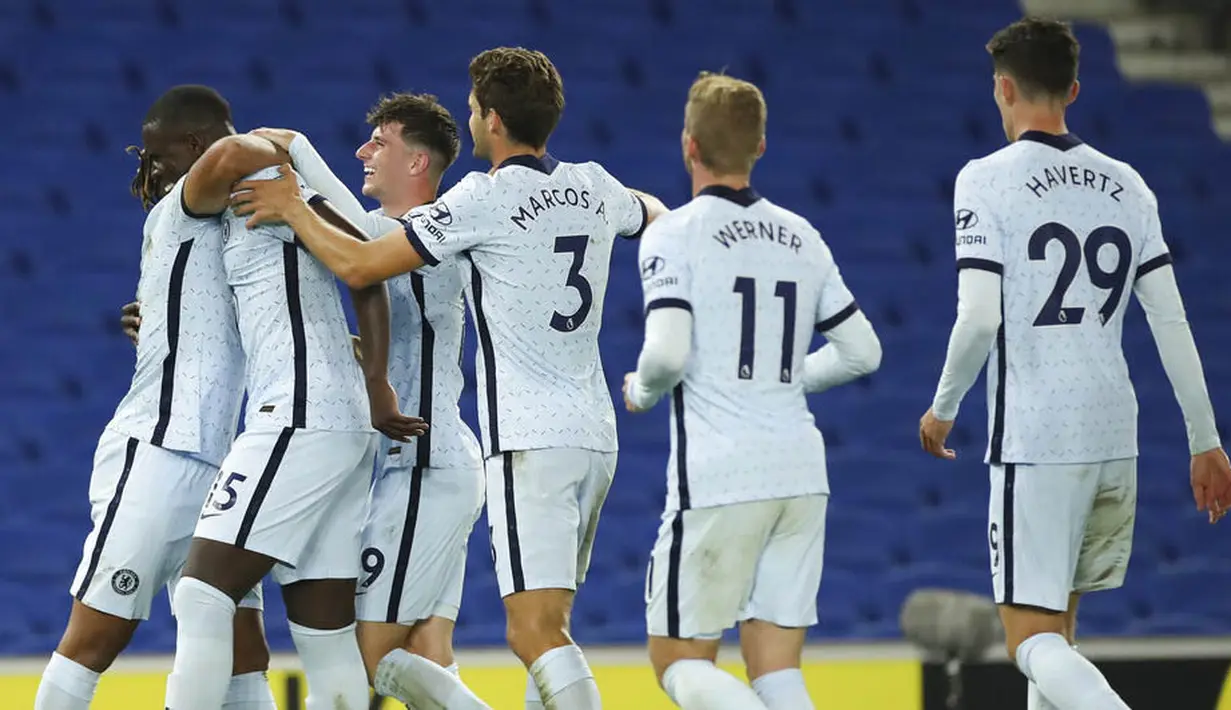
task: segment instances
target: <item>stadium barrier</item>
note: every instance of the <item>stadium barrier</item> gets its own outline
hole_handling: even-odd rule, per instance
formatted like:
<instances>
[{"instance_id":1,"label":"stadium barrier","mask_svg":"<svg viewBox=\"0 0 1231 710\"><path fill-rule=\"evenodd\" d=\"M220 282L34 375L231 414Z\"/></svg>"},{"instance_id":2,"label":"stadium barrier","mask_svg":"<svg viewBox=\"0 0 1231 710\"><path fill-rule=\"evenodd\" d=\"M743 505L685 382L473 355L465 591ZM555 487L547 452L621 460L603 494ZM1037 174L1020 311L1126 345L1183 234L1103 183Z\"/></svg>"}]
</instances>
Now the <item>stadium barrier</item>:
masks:
<instances>
[{"instance_id":1,"label":"stadium barrier","mask_svg":"<svg viewBox=\"0 0 1231 710\"><path fill-rule=\"evenodd\" d=\"M1227 683L1231 660L1231 638L1175 639L1093 640L1080 648L1105 671L1130 706L1138 709L1231 710L1231 684ZM917 653L905 643L863 644L832 643L807 648L803 672L811 694L820 706L854 710L945 710L947 687L942 666L921 662ZM669 710L674 707L658 688L642 648L586 648L608 710ZM171 656L123 657L101 682L92 710L123 710L162 706L166 675L171 665ZM525 673L508 651L500 650L461 650L458 655L464 680L496 710L512 710L524 707ZM985 662L968 665L963 677L965 709L1025 710L1025 682L1013 666L998 660L1004 652L993 649ZM45 658L0 660L0 709L31 709ZM306 689L294 655L277 653L269 677L281 710L301 710ZM737 647L724 648L719 663L742 678ZM373 702L373 709L397 710L401 705L389 700Z\"/></svg>"}]
</instances>

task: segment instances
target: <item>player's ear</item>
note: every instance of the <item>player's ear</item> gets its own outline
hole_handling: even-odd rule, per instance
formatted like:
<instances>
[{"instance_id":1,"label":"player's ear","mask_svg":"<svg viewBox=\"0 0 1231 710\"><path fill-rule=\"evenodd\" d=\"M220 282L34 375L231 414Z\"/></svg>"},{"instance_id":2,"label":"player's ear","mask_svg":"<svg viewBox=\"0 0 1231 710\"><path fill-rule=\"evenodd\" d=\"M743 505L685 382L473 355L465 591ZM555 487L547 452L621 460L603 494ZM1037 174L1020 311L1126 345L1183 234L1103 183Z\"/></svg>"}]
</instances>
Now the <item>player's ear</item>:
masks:
<instances>
[{"instance_id":1,"label":"player's ear","mask_svg":"<svg viewBox=\"0 0 1231 710\"><path fill-rule=\"evenodd\" d=\"M757 159L762 158L766 150L766 139L763 135L759 142L756 154Z\"/></svg>"},{"instance_id":2,"label":"player's ear","mask_svg":"<svg viewBox=\"0 0 1231 710\"><path fill-rule=\"evenodd\" d=\"M1066 104L1072 104L1078 97L1080 90L1080 81L1074 80L1067 97Z\"/></svg>"},{"instance_id":3,"label":"player's ear","mask_svg":"<svg viewBox=\"0 0 1231 710\"><path fill-rule=\"evenodd\" d=\"M502 119L498 113L493 109L489 109L484 117L489 133L493 135L505 135Z\"/></svg>"},{"instance_id":4,"label":"player's ear","mask_svg":"<svg viewBox=\"0 0 1231 710\"><path fill-rule=\"evenodd\" d=\"M1018 95L1017 88L1012 78L1004 74L999 74L997 77L998 87L1005 106L1011 106L1017 101Z\"/></svg>"}]
</instances>

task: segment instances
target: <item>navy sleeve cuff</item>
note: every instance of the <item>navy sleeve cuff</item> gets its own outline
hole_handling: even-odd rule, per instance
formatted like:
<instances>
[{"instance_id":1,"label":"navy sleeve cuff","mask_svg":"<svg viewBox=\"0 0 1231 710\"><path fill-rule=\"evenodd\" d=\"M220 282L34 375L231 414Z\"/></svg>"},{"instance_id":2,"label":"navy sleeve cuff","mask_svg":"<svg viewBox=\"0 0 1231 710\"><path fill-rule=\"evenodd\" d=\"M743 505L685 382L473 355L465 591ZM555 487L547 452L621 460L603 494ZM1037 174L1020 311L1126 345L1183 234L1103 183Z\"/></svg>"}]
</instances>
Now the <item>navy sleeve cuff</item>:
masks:
<instances>
[{"instance_id":1,"label":"navy sleeve cuff","mask_svg":"<svg viewBox=\"0 0 1231 710\"><path fill-rule=\"evenodd\" d=\"M692 312L692 307L690 302L684 299L678 298L660 298L651 301L647 304L645 310L647 314L651 311L664 308L677 308Z\"/></svg>"},{"instance_id":2,"label":"navy sleeve cuff","mask_svg":"<svg viewBox=\"0 0 1231 710\"><path fill-rule=\"evenodd\" d=\"M859 311L858 303L853 301L847 306L834 315L821 321L816 324L816 331L822 333L831 330L839 325Z\"/></svg>"},{"instance_id":3,"label":"navy sleeve cuff","mask_svg":"<svg viewBox=\"0 0 1231 710\"><path fill-rule=\"evenodd\" d=\"M635 240L641 238L648 225L648 210L643 200L638 196L634 194L634 198L640 207L641 213L641 220L640 225L635 232L623 236L628 239Z\"/></svg>"},{"instance_id":4,"label":"navy sleeve cuff","mask_svg":"<svg viewBox=\"0 0 1231 710\"><path fill-rule=\"evenodd\" d=\"M183 189L181 189L180 196L180 206L184 214L189 217L195 219L209 219L218 217L223 213L211 214L203 214L192 211L188 206L186 202L186 197Z\"/></svg>"},{"instance_id":5,"label":"navy sleeve cuff","mask_svg":"<svg viewBox=\"0 0 1231 710\"><path fill-rule=\"evenodd\" d=\"M317 193L311 196L307 201L308 206L314 206L322 202L326 202L328 200L323 194Z\"/></svg>"},{"instance_id":6,"label":"navy sleeve cuff","mask_svg":"<svg viewBox=\"0 0 1231 710\"><path fill-rule=\"evenodd\" d=\"M407 238L411 245L423 260L426 265L431 266L435 266L439 264L439 259L434 256L418 236L410 222L407 220L402 222Z\"/></svg>"},{"instance_id":7,"label":"navy sleeve cuff","mask_svg":"<svg viewBox=\"0 0 1231 710\"><path fill-rule=\"evenodd\" d=\"M1139 265L1135 275L1135 279L1140 279L1147 274L1162 267L1173 264L1173 256L1169 253L1164 253L1145 262Z\"/></svg>"},{"instance_id":8,"label":"navy sleeve cuff","mask_svg":"<svg viewBox=\"0 0 1231 710\"><path fill-rule=\"evenodd\" d=\"M957 259L956 266L959 271L965 269L975 269L982 270L1001 275L1003 275L1003 265L997 262L991 260L971 257L966 257Z\"/></svg>"}]
</instances>

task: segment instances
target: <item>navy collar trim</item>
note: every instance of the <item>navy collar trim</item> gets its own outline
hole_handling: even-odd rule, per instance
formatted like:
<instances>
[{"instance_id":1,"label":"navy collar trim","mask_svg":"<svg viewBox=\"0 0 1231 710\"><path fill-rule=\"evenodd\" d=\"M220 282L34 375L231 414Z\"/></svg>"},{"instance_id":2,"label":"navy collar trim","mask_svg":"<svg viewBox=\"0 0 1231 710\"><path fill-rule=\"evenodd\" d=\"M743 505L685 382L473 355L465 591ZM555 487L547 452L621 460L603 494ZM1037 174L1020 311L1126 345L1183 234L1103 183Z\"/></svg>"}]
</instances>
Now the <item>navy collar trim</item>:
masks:
<instances>
[{"instance_id":1,"label":"navy collar trim","mask_svg":"<svg viewBox=\"0 0 1231 710\"><path fill-rule=\"evenodd\" d=\"M1026 140L1044 144L1061 151L1065 151L1074 148L1083 144L1082 140L1074 134L1069 133L1058 135L1035 130L1024 131L1019 137L1019 140Z\"/></svg>"},{"instance_id":2,"label":"navy collar trim","mask_svg":"<svg viewBox=\"0 0 1231 710\"><path fill-rule=\"evenodd\" d=\"M501 163L496 169L498 170L512 165L516 165L528 168L547 174L551 174L559 164L557 160L549 154L545 154L542 158L532 155L524 154L510 157Z\"/></svg>"},{"instance_id":3,"label":"navy collar trim","mask_svg":"<svg viewBox=\"0 0 1231 710\"><path fill-rule=\"evenodd\" d=\"M761 199L761 196L751 186L737 190L724 185L712 185L704 188L698 192L698 196L707 195L716 197L730 201L743 207L749 207Z\"/></svg>"}]
</instances>

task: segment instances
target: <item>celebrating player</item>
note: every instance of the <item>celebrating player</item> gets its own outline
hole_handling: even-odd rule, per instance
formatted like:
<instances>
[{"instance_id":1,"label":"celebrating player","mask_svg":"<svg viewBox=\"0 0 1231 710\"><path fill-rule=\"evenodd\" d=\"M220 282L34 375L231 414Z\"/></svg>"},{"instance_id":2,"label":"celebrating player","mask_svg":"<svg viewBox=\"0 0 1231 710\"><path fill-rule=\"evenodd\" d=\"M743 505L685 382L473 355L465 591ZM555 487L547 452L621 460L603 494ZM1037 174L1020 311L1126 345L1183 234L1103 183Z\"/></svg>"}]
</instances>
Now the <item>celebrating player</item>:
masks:
<instances>
[{"instance_id":1,"label":"celebrating player","mask_svg":"<svg viewBox=\"0 0 1231 710\"><path fill-rule=\"evenodd\" d=\"M236 196L238 212L252 215L252 223L283 220L292 225L309 249L349 284L363 286L462 254L468 270L468 295L479 335L480 406L486 462L488 510L499 585L508 616L508 644L532 673L526 699L561 708L595 708L601 703L591 670L567 632L573 594L585 575L600 510L613 475L617 448L613 409L600 362L597 339L615 235L638 236L648 220L664 207L655 199L627 190L596 163L560 163L546 153L546 144L564 108L561 77L545 55L523 49L499 48L479 54L471 63L470 128L477 156L492 161L491 173L471 173L433 204L411 210L403 228L367 243L353 239L311 214L291 179L243 185L251 191Z\"/></svg>"},{"instance_id":2,"label":"celebrating player","mask_svg":"<svg viewBox=\"0 0 1231 710\"><path fill-rule=\"evenodd\" d=\"M650 658L664 691L686 710L812 708L799 668L806 629L817 622L816 598L821 576L828 488L823 439L806 404L804 392L819 392L876 370L881 358L880 342L843 281L826 243L805 219L762 198L750 185L750 173L765 147L766 106L758 87L735 78L705 73L689 89L682 141L686 167L691 176L694 199L651 225L641 244L641 272L647 312L645 341L636 372L625 376L625 398L629 411L643 412L671 390L671 449L666 507L649 565L647 619ZM714 665L722 633L738 623L751 689ZM829 344L808 356L813 328L825 335Z\"/></svg>"},{"instance_id":3,"label":"celebrating player","mask_svg":"<svg viewBox=\"0 0 1231 710\"><path fill-rule=\"evenodd\" d=\"M1156 197L1135 170L1083 143L1065 127L1065 109L1077 96L1078 43L1066 24L1028 18L1004 28L986 45L994 64L995 97L1010 145L964 166L955 186L957 266L959 270L958 314L934 402L919 424L922 446L936 457L955 458L944 445L961 401L987 360L991 481L989 536L994 593L1006 631L1007 651L1030 682L1029 707L1096 710L1127 707L1095 667L1072 648L1077 602L1083 593L1120 587L1127 569L1136 507L1137 405L1121 347L1121 331L1130 288L1141 303L1188 427L1194 501L1216 521L1231 503L1231 468L1220 444L1200 362L1188 325L1160 224Z\"/></svg>"},{"instance_id":4,"label":"celebrating player","mask_svg":"<svg viewBox=\"0 0 1231 710\"><path fill-rule=\"evenodd\" d=\"M368 346L362 374L355 362L346 319L333 275L298 246L293 232L284 225L250 228L231 213L223 215L222 256L237 311L241 346L247 360L246 386L248 397L245 431L234 441L201 512L173 605L179 620L174 668L168 680L168 710L214 710L221 704L223 670L230 668L230 630L236 602L269 571L282 587L292 635L309 683L309 704L352 710L368 707L367 683L354 631L354 592L359 570L360 535L376 445L372 424L400 440L424 431L422 420L401 416L387 376L389 310L383 285L352 292L360 330ZM229 183L213 194L196 195L192 207L196 213L219 214L227 207ZM363 234L314 196L315 209L356 235ZM273 144L260 137L242 136L253 152L275 151ZM189 174L219 159L211 148ZM256 174L255 180L277 175L273 169Z\"/></svg>"},{"instance_id":5,"label":"celebrating player","mask_svg":"<svg viewBox=\"0 0 1231 710\"><path fill-rule=\"evenodd\" d=\"M84 710L91 702L100 673L107 669L129 642L140 620L148 617L153 597L166 584L173 588L186 559L196 517L235 434L242 395L244 363L234 309L221 256L223 230L217 217L202 215L201 195L227 194L230 185L243 176L283 160L265 140L265 152L238 150L233 133L229 103L209 86L184 85L170 88L149 109L142 128L143 146L133 191L147 210L138 297L142 319L129 307L126 326L141 328L132 383L99 441L90 486L93 527L72 587L74 599L68 627L42 677L35 703L36 710ZM223 671L233 674L223 707L275 708L264 674L270 658L262 630L260 587L248 588L234 617L234 659ZM198 160L212 145L213 161Z\"/></svg>"},{"instance_id":6,"label":"celebrating player","mask_svg":"<svg viewBox=\"0 0 1231 710\"><path fill-rule=\"evenodd\" d=\"M425 679L445 673L458 674L451 641L461 601L468 539L483 504L483 466L477 439L462 419L457 405L464 385L460 359L464 317L464 273L458 258L387 280L391 306L390 379L400 397L401 408L431 422L431 430L410 444L391 439L383 440L365 526L357 613L359 645L374 689L414 707L421 702L414 688L402 688L396 681L404 667L416 667ZM369 213L330 170L306 137L288 130L261 130L256 132L288 147L295 168L309 186L324 195L343 215L375 237L399 226L395 218L436 199L442 175L456 159L460 148L458 125L432 95L397 94L381 99L368 115L372 136L355 154L364 163L364 194L379 201L380 208ZM443 683L463 694L444 703L446 708L487 707L447 676Z\"/></svg>"}]
</instances>

